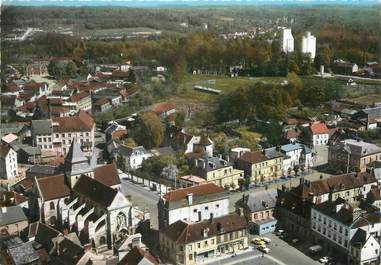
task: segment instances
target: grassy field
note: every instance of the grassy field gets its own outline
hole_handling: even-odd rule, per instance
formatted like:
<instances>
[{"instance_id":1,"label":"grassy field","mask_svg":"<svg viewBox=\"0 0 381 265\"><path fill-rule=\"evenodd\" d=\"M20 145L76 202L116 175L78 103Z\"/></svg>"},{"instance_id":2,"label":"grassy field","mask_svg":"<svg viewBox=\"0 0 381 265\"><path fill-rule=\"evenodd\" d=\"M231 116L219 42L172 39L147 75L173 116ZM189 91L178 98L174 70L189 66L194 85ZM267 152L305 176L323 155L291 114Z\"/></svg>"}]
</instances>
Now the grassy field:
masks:
<instances>
[{"instance_id":1,"label":"grassy field","mask_svg":"<svg viewBox=\"0 0 381 265\"><path fill-rule=\"evenodd\" d=\"M219 96L218 95L202 92L193 89L197 85L220 90L225 94L235 90L242 87L259 82L280 82L286 79L282 77L257 77L253 78L247 77L239 77L231 78L227 76L207 75L187 75L184 79L182 83L179 88L181 92L178 96L183 96L187 98L192 98L202 100L212 100Z\"/></svg>"},{"instance_id":2,"label":"grassy field","mask_svg":"<svg viewBox=\"0 0 381 265\"><path fill-rule=\"evenodd\" d=\"M381 102L381 94L370 94L368 95L362 96L360 97L350 99L361 104L371 104Z\"/></svg>"}]
</instances>

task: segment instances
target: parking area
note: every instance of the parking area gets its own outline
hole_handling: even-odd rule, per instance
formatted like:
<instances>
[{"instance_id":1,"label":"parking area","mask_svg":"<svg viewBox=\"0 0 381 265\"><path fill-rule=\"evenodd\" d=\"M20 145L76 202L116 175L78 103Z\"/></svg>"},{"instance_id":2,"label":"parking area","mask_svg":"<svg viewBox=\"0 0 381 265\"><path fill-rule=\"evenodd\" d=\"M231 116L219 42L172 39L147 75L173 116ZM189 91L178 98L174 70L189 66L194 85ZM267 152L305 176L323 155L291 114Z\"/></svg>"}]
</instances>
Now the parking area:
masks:
<instances>
[{"instance_id":1,"label":"parking area","mask_svg":"<svg viewBox=\"0 0 381 265\"><path fill-rule=\"evenodd\" d=\"M296 244L294 244L283 239L273 233L269 233L264 236L271 240L271 242L268 246L270 253L263 255L273 262L277 262L277 264L304 264L313 265L322 264L317 260L313 259L301 251L297 246L303 243L301 241ZM257 237L257 235L250 235L251 239ZM267 264L266 262L262 264ZM254 246L253 244L250 245ZM273 258L273 260L270 259ZM261 264L263 263L258 263Z\"/></svg>"}]
</instances>

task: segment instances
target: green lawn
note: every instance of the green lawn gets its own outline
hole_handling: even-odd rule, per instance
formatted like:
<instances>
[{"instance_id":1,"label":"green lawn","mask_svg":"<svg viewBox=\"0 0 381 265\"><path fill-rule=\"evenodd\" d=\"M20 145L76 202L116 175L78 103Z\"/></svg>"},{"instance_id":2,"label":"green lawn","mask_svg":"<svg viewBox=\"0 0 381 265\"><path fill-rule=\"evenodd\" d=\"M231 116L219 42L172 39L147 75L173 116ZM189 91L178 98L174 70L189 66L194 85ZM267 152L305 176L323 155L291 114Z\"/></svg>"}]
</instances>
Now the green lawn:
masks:
<instances>
[{"instance_id":1,"label":"green lawn","mask_svg":"<svg viewBox=\"0 0 381 265\"><path fill-rule=\"evenodd\" d=\"M188 99L191 99L203 101L209 101L214 99L219 96L217 95L194 90L194 86L197 85L216 89L220 90L224 93L228 93L234 90L247 85L254 84L260 81L265 82L280 82L286 79L283 77L257 77L253 78L245 77L239 77L231 78L227 76L207 75L187 75L180 86L180 92L176 97L184 97Z\"/></svg>"}]
</instances>

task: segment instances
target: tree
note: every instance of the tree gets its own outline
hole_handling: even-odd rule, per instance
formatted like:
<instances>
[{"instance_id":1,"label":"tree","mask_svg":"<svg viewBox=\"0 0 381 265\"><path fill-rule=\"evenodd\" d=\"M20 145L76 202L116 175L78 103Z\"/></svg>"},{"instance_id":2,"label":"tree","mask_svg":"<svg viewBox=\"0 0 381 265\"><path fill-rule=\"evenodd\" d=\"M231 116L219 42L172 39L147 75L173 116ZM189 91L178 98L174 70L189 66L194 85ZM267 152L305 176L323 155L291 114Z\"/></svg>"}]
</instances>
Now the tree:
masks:
<instances>
[{"instance_id":1,"label":"tree","mask_svg":"<svg viewBox=\"0 0 381 265\"><path fill-rule=\"evenodd\" d=\"M178 170L177 166L173 164L169 164L169 165L163 168L161 175L161 177L172 180L175 180L177 178Z\"/></svg>"},{"instance_id":2,"label":"tree","mask_svg":"<svg viewBox=\"0 0 381 265\"><path fill-rule=\"evenodd\" d=\"M48 67L48 71L49 75L59 78L61 78L63 75L65 71L64 72L64 67L60 62L56 60L53 60L49 63Z\"/></svg>"},{"instance_id":3,"label":"tree","mask_svg":"<svg viewBox=\"0 0 381 265\"><path fill-rule=\"evenodd\" d=\"M75 63L73 62L69 62L68 64L67 62L66 69L66 75L71 77L76 75L77 73L77 67Z\"/></svg>"},{"instance_id":4,"label":"tree","mask_svg":"<svg viewBox=\"0 0 381 265\"><path fill-rule=\"evenodd\" d=\"M295 165L293 169L295 174L296 177L299 171L299 166L297 165Z\"/></svg>"},{"instance_id":5,"label":"tree","mask_svg":"<svg viewBox=\"0 0 381 265\"><path fill-rule=\"evenodd\" d=\"M128 138L122 143L126 146L132 148L137 146L137 145L134 139L132 138Z\"/></svg>"},{"instance_id":6,"label":"tree","mask_svg":"<svg viewBox=\"0 0 381 265\"><path fill-rule=\"evenodd\" d=\"M158 116L153 112L144 112L140 114L137 128L136 137L135 137L138 141L139 144L141 144L147 148L152 149L150 148L158 147L162 142L164 135L164 127Z\"/></svg>"},{"instance_id":7,"label":"tree","mask_svg":"<svg viewBox=\"0 0 381 265\"><path fill-rule=\"evenodd\" d=\"M116 164L118 168L124 172L126 170L126 166L125 161L122 156L120 156L118 155L116 160Z\"/></svg>"},{"instance_id":8,"label":"tree","mask_svg":"<svg viewBox=\"0 0 381 265\"><path fill-rule=\"evenodd\" d=\"M186 116L184 111L180 111L176 113L175 122L176 126L179 127L183 127L185 123L185 116Z\"/></svg>"},{"instance_id":9,"label":"tree","mask_svg":"<svg viewBox=\"0 0 381 265\"><path fill-rule=\"evenodd\" d=\"M330 65L331 61L331 51L329 47L327 46L323 46L318 49L317 54L315 59L315 63L316 67L320 67L320 65L323 65L327 67Z\"/></svg>"},{"instance_id":10,"label":"tree","mask_svg":"<svg viewBox=\"0 0 381 265\"><path fill-rule=\"evenodd\" d=\"M128 81L134 84L135 82L136 84L136 76L135 72L131 67L129 70L128 77Z\"/></svg>"}]
</instances>

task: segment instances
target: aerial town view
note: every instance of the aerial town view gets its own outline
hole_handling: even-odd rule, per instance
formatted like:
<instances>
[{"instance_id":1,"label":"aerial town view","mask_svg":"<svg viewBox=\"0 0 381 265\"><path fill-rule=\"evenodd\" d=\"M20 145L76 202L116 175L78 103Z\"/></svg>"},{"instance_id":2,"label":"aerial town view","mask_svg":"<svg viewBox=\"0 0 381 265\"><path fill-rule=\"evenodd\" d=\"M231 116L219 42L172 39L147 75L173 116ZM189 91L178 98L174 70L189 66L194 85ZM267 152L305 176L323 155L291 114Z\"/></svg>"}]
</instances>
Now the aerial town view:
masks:
<instances>
[{"instance_id":1,"label":"aerial town view","mask_svg":"<svg viewBox=\"0 0 381 265\"><path fill-rule=\"evenodd\" d=\"M381 5L379 0L138 0L6 0L1 2L0 179L0 265L196 265L200 264L221 265L381 265Z\"/></svg>"}]
</instances>

